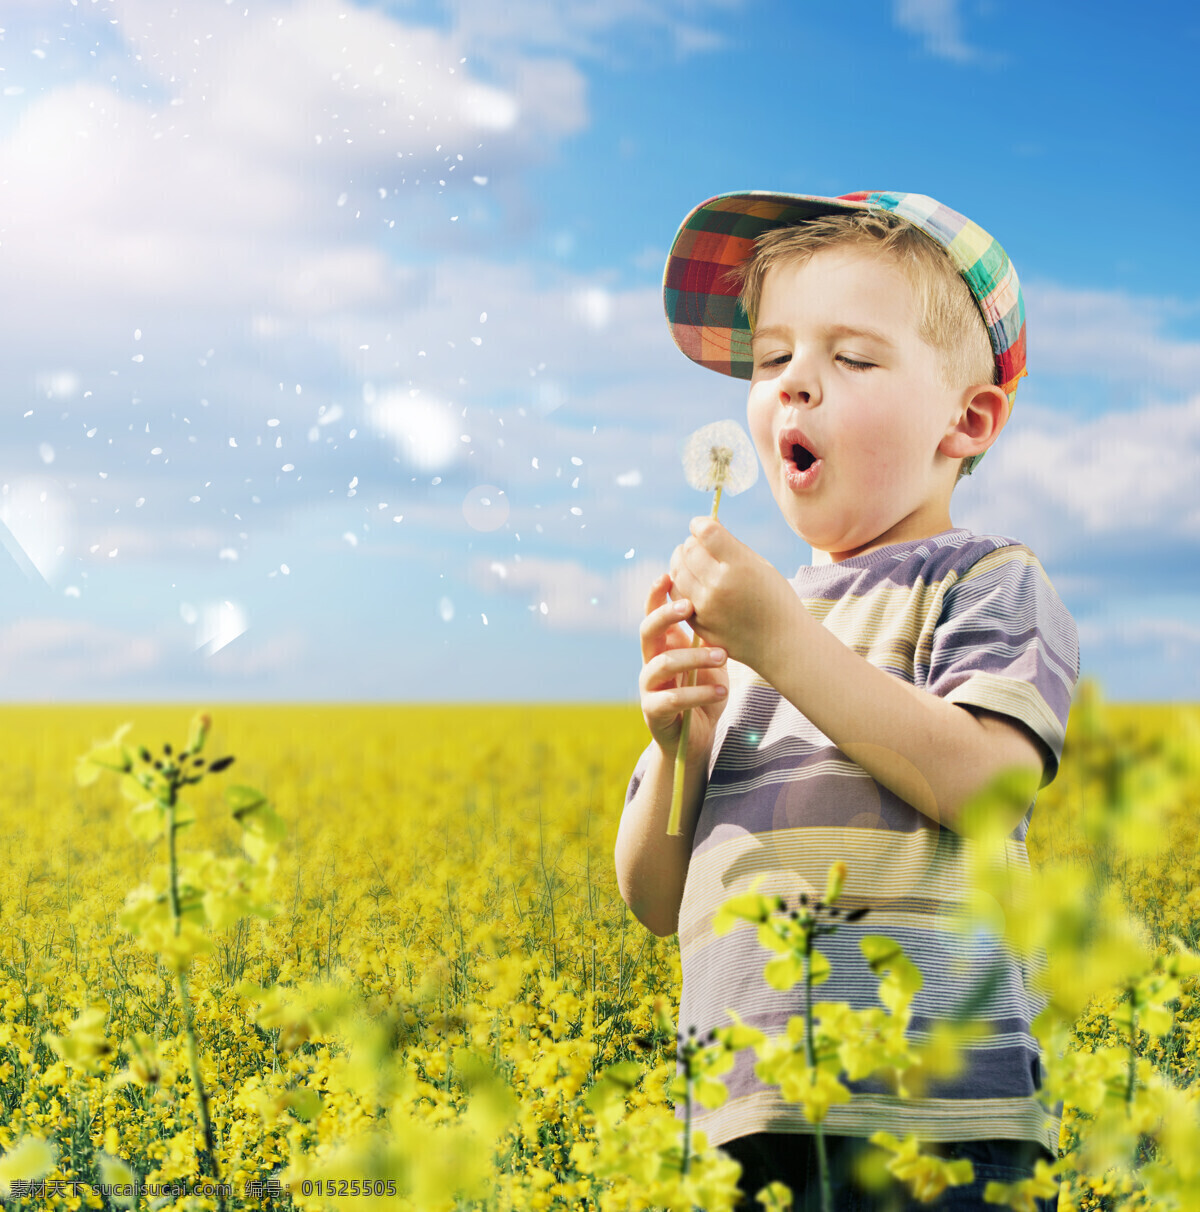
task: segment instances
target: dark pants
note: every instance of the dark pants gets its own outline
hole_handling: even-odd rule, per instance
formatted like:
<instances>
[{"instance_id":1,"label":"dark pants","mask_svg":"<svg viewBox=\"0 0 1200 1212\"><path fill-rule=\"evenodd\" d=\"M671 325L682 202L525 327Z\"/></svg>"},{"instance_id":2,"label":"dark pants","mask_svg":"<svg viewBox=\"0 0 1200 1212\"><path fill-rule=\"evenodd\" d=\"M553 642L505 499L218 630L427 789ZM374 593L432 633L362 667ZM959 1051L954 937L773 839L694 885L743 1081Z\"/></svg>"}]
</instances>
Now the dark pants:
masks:
<instances>
[{"instance_id":1,"label":"dark pants","mask_svg":"<svg viewBox=\"0 0 1200 1212\"><path fill-rule=\"evenodd\" d=\"M1002 1140L923 1144L921 1151L949 1159L965 1158L972 1162L975 1178L970 1184L947 1188L933 1203L921 1204L898 1179L883 1191L866 1191L854 1179L854 1163L861 1154L876 1149L865 1138L825 1136L831 1183L832 1207L839 1212L996 1212L998 1205L985 1203L984 1191L988 1182L1013 1183L1033 1176L1036 1159L1055 1160L1038 1142ZM821 1205L820 1185L815 1136L789 1133L760 1133L728 1140L718 1147L744 1167L739 1186L742 1193L741 1212L762 1212L755 1193L774 1180L784 1182L793 1192L794 1212L819 1212ZM1057 1198L1034 1201L1038 1212L1053 1212L1057 1207Z\"/></svg>"}]
</instances>

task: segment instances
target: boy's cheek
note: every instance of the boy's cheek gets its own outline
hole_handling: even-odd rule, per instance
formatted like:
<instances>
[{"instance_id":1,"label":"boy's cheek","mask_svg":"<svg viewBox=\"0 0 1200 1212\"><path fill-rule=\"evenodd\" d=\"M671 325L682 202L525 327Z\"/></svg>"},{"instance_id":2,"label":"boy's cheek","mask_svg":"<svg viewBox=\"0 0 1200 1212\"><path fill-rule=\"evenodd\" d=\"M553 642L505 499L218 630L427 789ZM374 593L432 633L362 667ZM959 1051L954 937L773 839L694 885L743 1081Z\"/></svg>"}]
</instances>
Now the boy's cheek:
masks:
<instances>
[{"instance_id":1,"label":"boy's cheek","mask_svg":"<svg viewBox=\"0 0 1200 1212\"><path fill-rule=\"evenodd\" d=\"M771 425L770 415L764 415L763 409L756 409L752 400L747 411L747 420L751 438L761 465L764 469L770 466L770 458L773 452L774 435Z\"/></svg>"}]
</instances>

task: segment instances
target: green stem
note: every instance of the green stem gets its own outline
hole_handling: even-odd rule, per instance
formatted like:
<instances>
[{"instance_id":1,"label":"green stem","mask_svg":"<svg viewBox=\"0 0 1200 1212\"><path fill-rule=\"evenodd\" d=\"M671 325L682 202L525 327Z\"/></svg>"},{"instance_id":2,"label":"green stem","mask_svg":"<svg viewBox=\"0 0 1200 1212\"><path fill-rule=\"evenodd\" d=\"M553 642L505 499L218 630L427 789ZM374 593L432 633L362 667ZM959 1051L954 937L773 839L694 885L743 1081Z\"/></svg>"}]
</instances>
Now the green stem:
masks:
<instances>
[{"instance_id":1,"label":"green stem","mask_svg":"<svg viewBox=\"0 0 1200 1212\"><path fill-rule=\"evenodd\" d=\"M189 1058L189 1066L193 1084L196 1093L204 1145L198 1152L198 1168L202 1176L212 1175L220 1191L221 1177L216 1154L214 1131L209 1115L207 1095L203 1084L191 1002L188 992L185 967L173 961ZM178 784L172 776L167 797L162 803L166 811L169 854L169 892L175 937L180 936L182 924L178 883L175 810L177 800ZM217 1194L219 1212L225 1212L224 1195Z\"/></svg>"},{"instance_id":2,"label":"green stem","mask_svg":"<svg viewBox=\"0 0 1200 1212\"><path fill-rule=\"evenodd\" d=\"M810 915L805 925L803 966L805 990L805 1056L811 1082L816 1080L816 1068L813 1032L812 997L812 968L811 959L816 922L815 916ZM814 1129L821 1194L822 1212L832 1212L833 1207L827 1157L821 1120L814 1122Z\"/></svg>"},{"instance_id":3,"label":"green stem","mask_svg":"<svg viewBox=\"0 0 1200 1212\"><path fill-rule=\"evenodd\" d=\"M692 709L689 707L684 710L674 767L672 797L667 828L668 836L679 836L681 832L682 803L685 777L685 766ZM722 488L718 483L715 493L711 514L711 518L717 518ZM696 670L692 669L688 674L684 685L689 688L695 686ZM694 634L691 647L699 647L703 642L699 634Z\"/></svg>"},{"instance_id":4,"label":"green stem","mask_svg":"<svg viewBox=\"0 0 1200 1212\"><path fill-rule=\"evenodd\" d=\"M1129 1061L1125 1099L1127 1118L1131 1113L1131 1107L1136 1081L1136 989L1130 989L1131 1006L1130 1010Z\"/></svg>"},{"instance_id":5,"label":"green stem","mask_svg":"<svg viewBox=\"0 0 1200 1212\"><path fill-rule=\"evenodd\" d=\"M690 1042L685 1048L686 1099L681 1176L686 1177L689 1171L693 1094L693 1069L694 1053Z\"/></svg>"}]
</instances>

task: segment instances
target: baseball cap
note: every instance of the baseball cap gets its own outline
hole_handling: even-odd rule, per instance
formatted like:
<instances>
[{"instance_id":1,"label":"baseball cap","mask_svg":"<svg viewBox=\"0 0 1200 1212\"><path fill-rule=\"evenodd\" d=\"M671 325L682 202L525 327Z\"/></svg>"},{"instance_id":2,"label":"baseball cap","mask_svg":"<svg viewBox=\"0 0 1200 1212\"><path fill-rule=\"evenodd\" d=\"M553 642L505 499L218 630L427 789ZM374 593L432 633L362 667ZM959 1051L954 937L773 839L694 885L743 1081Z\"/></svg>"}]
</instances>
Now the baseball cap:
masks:
<instances>
[{"instance_id":1,"label":"baseball cap","mask_svg":"<svg viewBox=\"0 0 1200 1212\"><path fill-rule=\"evenodd\" d=\"M915 193L860 191L832 198L758 191L721 194L698 205L685 218L674 239L664 270L664 305L672 336L681 351L700 365L736 378L751 379L753 366L749 320L738 303L739 288L729 280L729 272L752 255L755 238L772 228L797 224L820 216L859 211L891 211L914 225L944 248L978 304L991 342L1001 388L1013 406L1019 380L1026 375L1025 309L1017 275L1002 246L977 224L931 198ZM983 457L983 452L963 461L968 475Z\"/></svg>"}]
</instances>

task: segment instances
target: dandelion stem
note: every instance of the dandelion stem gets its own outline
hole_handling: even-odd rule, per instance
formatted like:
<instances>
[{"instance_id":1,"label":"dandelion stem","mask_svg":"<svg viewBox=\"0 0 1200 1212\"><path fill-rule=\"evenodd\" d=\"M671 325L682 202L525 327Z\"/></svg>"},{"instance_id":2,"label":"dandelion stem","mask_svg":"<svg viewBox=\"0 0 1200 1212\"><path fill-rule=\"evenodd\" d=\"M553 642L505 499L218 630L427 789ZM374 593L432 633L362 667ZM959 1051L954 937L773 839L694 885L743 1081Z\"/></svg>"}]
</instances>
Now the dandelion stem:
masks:
<instances>
[{"instance_id":1,"label":"dandelion stem","mask_svg":"<svg viewBox=\"0 0 1200 1212\"><path fill-rule=\"evenodd\" d=\"M678 836L681 832L681 822L683 791L685 778L685 767L692 708L684 709L679 740L675 760L673 779L672 798L667 828L668 836ZM721 494L721 484L717 483L711 514L712 519L717 517ZM685 685L690 688L695 685L696 672L694 668L688 675ZM693 634L692 648L700 646L703 642L699 634Z\"/></svg>"}]
</instances>

